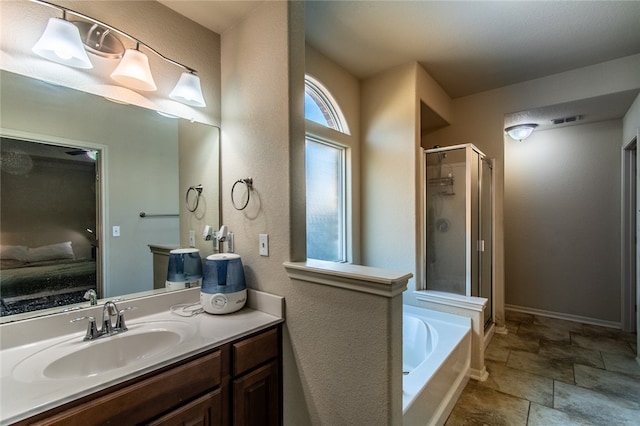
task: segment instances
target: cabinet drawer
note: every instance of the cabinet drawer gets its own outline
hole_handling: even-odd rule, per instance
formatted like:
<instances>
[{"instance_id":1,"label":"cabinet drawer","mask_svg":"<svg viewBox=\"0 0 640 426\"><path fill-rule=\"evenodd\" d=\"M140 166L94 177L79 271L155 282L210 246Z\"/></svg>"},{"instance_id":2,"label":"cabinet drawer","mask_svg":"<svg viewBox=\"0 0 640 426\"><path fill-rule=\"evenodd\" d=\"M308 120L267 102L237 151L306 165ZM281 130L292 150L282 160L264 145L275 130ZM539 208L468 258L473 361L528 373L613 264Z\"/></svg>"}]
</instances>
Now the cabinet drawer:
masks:
<instances>
[{"instance_id":1,"label":"cabinet drawer","mask_svg":"<svg viewBox=\"0 0 640 426\"><path fill-rule=\"evenodd\" d=\"M278 356L278 329L273 329L233 344L233 375L237 376L265 362Z\"/></svg>"},{"instance_id":2,"label":"cabinet drawer","mask_svg":"<svg viewBox=\"0 0 640 426\"><path fill-rule=\"evenodd\" d=\"M147 424L147 426L219 426L223 425L221 389L215 391L207 394L177 409L154 421Z\"/></svg>"},{"instance_id":3,"label":"cabinet drawer","mask_svg":"<svg viewBox=\"0 0 640 426\"><path fill-rule=\"evenodd\" d=\"M113 392L73 407L47 418L35 424L50 425L129 424L137 424L158 416L159 412L166 411L176 408L193 398L221 384L221 352L217 351L173 368Z\"/></svg>"}]
</instances>

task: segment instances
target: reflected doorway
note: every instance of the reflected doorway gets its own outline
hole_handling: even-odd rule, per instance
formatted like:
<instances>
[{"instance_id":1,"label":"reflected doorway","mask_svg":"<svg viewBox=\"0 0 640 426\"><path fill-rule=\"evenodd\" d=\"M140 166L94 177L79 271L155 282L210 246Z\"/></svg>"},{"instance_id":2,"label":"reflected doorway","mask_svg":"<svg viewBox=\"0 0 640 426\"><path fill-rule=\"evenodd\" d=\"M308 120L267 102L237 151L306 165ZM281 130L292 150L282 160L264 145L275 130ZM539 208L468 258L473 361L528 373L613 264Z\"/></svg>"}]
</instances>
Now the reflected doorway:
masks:
<instances>
[{"instance_id":1,"label":"reflected doorway","mask_svg":"<svg viewBox=\"0 0 640 426\"><path fill-rule=\"evenodd\" d=\"M4 316L84 302L85 293L92 288L101 296L100 273L100 187L98 183L100 168L100 155L98 150L76 146L60 145L2 137L0 145L0 197L1 233L0 260L1 312Z\"/></svg>"}]
</instances>

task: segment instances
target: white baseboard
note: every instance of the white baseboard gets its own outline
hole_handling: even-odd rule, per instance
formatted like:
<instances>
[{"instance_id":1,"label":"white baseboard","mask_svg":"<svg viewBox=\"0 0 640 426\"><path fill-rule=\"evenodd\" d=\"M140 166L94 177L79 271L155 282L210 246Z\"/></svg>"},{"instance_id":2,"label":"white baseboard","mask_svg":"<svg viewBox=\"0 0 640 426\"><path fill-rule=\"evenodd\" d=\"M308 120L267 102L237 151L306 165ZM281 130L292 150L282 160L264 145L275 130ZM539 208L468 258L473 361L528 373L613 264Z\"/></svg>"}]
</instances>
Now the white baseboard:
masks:
<instances>
[{"instance_id":1,"label":"white baseboard","mask_svg":"<svg viewBox=\"0 0 640 426\"><path fill-rule=\"evenodd\" d=\"M475 368L470 368L469 374L470 378L478 381L482 382L486 381L489 376L489 374L485 367L483 367L482 370L474 369Z\"/></svg>"},{"instance_id":2,"label":"white baseboard","mask_svg":"<svg viewBox=\"0 0 640 426\"><path fill-rule=\"evenodd\" d=\"M505 310L509 310L519 312L537 315L559 319L583 323L617 329L621 329L621 322L609 321L587 317L563 313L548 311L534 308L505 304Z\"/></svg>"}]
</instances>

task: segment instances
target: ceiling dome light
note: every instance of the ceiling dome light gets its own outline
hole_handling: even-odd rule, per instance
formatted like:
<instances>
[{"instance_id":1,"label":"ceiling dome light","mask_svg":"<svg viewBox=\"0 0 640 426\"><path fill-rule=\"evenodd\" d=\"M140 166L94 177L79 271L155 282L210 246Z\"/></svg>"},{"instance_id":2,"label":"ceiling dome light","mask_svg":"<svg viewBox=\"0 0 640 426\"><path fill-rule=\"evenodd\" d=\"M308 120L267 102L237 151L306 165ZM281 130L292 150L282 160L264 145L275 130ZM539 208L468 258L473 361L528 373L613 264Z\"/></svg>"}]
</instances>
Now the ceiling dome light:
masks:
<instances>
[{"instance_id":1,"label":"ceiling dome light","mask_svg":"<svg viewBox=\"0 0 640 426\"><path fill-rule=\"evenodd\" d=\"M57 18L50 18L44 32L38 42L33 46L32 51L42 57L51 61L76 68L89 69L94 68L88 57L83 45L78 28L72 23L63 19Z\"/></svg>"},{"instance_id":2,"label":"ceiling dome light","mask_svg":"<svg viewBox=\"0 0 640 426\"><path fill-rule=\"evenodd\" d=\"M198 107L205 107L206 105L203 97L200 80L198 76L191 72L183 72L177 84L170 94L170 98L187 105Z\"/></svg>"},{"instance_id":3,"label":"ceiling dome light","mask_svg":"<svg viewBox=\"0 0 640 426\"><path fill-rule=\"evenodd\" d=\"M539 125L532 123L528 123L526 124L521 124L505 128L505 130L512 139L519 141L523 140L530 136L533 131Z\"/></svg>"},{"instance_id":4,"label":"ceiling dome light","mask_svg":"<svg viewBox=\"0 0 640 426\"><path fill-rule=\"evenodd\" d=\"M123 57L119 64L111 75L114 80L127 87L144 91L155 91L157 88L150 70L148 57L143 53L136 49L126 49Z\"/></svg>"}]
</instances>

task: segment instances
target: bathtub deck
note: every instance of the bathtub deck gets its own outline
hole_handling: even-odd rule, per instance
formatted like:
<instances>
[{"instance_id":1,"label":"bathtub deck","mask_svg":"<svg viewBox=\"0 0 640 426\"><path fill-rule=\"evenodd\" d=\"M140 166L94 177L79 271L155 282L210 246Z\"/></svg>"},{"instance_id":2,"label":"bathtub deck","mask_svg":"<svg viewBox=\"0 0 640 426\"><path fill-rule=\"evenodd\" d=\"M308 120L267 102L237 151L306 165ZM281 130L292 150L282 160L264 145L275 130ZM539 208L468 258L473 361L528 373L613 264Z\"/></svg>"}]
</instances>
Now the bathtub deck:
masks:
<instances>
[{"instance_id":1,"label":"bathtub deck","mask_svg":"<svg viewBox=\"0 0 640 426\"><path fill-rule=\"evenodd\" d=\"M404 313L421 318L436 332L436 345L434 350L419 366L403 377L403 425L416 425L433 424L443 424L469 379L469 374L471 350L471 326L470 319L449 314L404 305Z\"/></svg>"}]
</instances>

